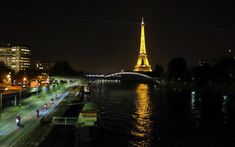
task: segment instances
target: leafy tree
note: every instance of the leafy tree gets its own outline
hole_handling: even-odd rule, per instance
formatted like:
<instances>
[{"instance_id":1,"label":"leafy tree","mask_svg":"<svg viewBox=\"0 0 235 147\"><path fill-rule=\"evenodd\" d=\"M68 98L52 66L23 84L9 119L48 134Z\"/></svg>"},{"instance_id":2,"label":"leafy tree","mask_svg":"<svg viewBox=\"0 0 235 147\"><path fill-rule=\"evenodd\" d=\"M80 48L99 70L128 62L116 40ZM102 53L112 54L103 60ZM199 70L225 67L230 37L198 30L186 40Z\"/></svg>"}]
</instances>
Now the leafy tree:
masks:
<instances>
[{"instance_id":1,"label":"leafy tree","mask_svg":"<svg viewBox=\"0 0 235 147\"><path fill-rule=\"evenodd\" d=\"M201 85L203 85L208 82L208 81L213 80L214 74L213 74L214 72L212 66L209 65L209 64L205 64L201 66L192 67L191 71L192 75L192 76L197 83Z\"/></svg>"},{"instance_id":2,"label":"leafy tree","mask_svg":"<svg viewBox=\"0 0 235 147\"><path fill-rule=\"evenodd\" d=\"M234 73L235 64L235 60L232 58L223 58L221 59L215 63L213 67L215 72L214 75L215 73L215 78L217 81L224 82L229 81L231 78L231 76L234 76L235 72Z\"/></svg>"},{"instance_id":3,"label":"leafy tree","mask_svg":"<svg viewBox=\"0 0 235 147\"><path fill-rule=\"evenodd\" d=\"M155 67L154 72L153 70L153 75L157 77L162 77L164 73L164 68L160 65L156 64Z\"/></svg>"},{"instance_id":4,"label":"leafy tree","mask_svg":"<svg viewBox=\"0 0 235 147\"><path fill-rule=\"evenodd\" d=\"M71 67L67 61L57 61L51 69L50 71L50 75L53 76L75 76L84 74L82 72L78 72L71 68Z\"/></svg>"},{"instance_id":5,"label":"leafy tree","mask_svg":"<svg viewBox=\"0 0 235 147\"><path fill-rule=\"evenodd\" d=\"M42 72L37 70L30 69L26 69L26 70L19 71L19 72L13 75L13 78L17 81L22 81L22 78L25 77L29 80L32 79L36 79L39 74L40 76Z\"/></svg>"},{"instance_id":6,"label":"leafy tree","mask_svg":"<svg viewBox=\"0 0 235 147\"><path fill-rule=\"evenodd\" d=\"M6 66L4 62L2 61L0 61L0 81L1 83L3 79L7 77L5 76L10 72L11 72L13 71L9 68L11 67Z\"/></svg>"},{"instance_id":7,"label":"leafy tree","mask_svg":"<svg viewBox=\"0 0 235 147\"><path fill-rule=\"evenodd\" d=\"M187 63L186 62L183 58L179 57L180 58L175 58L170 61L168 65L167 74L167 78L171 80L188 80L190 76L189 71L187 67Z\"/></svg>"}]
</instances>

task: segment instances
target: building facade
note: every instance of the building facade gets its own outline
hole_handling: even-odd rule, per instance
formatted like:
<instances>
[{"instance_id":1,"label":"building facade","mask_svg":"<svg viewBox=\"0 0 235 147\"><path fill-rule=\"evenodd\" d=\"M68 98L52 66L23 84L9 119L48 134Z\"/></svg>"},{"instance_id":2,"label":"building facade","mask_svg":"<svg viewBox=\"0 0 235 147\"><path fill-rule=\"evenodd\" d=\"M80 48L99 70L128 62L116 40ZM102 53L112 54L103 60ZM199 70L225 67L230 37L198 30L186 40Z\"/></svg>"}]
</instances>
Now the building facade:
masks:
<instances>
[{"instance_id":1,"label":"building facade","mask_svg":"<svg viewBox=\"0 0 235 147\"><path fill-rule=\"evenodd\" d=\"M31 69L34 69L35 70L48 72L51 68L53 65L53 63L48 61L40 61L32 60L31 63Z\"/></svg>"},{"instance_id":2,"label":"building facade","mask_svg":"<svg viewBox=\"0 0 235 147\"><path fill-rule=\"evenodd\" d=\"M29 48L25 46L16 45L14 46L10 46L0 47L0 61L2 61L13 70L16 72L18 72L22 70L26 70L26 69L30 68L30 62L31 52Z\"/></svg>"}]
</instances>

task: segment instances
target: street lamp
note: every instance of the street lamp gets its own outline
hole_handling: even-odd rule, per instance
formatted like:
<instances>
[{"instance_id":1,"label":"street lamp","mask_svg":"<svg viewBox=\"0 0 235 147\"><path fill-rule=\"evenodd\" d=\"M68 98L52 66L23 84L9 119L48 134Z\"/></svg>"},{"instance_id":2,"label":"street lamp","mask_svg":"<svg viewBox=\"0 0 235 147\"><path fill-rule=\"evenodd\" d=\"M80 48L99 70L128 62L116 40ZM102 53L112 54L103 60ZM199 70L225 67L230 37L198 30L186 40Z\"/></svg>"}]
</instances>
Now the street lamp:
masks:
<instances>
[{"instance_id":1,"label":"street lamp","mask_svg":"<svg viewBox=\"0 0 235 147\"><path fill-rule=\"evenodd\" d=\"M1 106L0 111L0 116L1 118L2 110L2 93L0 93L0 108Z\"/></svg>"},{"instance_id":2,"label":"street lamp","mask_svg":"<svg viewBox=\"0 0 235 147\"><path fill-rule=\"evenodd\" d=\"M10 83L11 81L11 73L10 71L8 75L7 73L7 79Z\"/></svg>"},{"instance_id":3,"label":"street lamp","mask_svg":"<svg viewBox=\"0 0 235 147\"><path fill-rule=\"evenodd\" d=\"M37 85L37 97L38 95L39 89L39 85Z\"/></svg>"},{"instance_id":4,"label":"street lamp","mask_svg":"<svg viewBox=\"0 0 235 147\"><path fill-rule=\"evenodd\" d=\"M11 85L11 72L9 72L6 76L6 83L8 86Z\"/></svg>"},{"instance_id":5,"label":"street lamp","mask_svg":"<svg viewBox=\"0 0 235 147\"><path fill-rule=\"evenodd\" d=\"M25 77L23 77L23 87L27 86L26 85L27 78Z\"/></svg>"},{"instance_id":6,"label":"street lamp","mask_svg":"<svg viewBox=\"0 0 235 147\"><path fill-rule=\"evenodd\" d=\"M19 108L21 108L21 89L19 92Z\"/></svg>"}]
</instances>

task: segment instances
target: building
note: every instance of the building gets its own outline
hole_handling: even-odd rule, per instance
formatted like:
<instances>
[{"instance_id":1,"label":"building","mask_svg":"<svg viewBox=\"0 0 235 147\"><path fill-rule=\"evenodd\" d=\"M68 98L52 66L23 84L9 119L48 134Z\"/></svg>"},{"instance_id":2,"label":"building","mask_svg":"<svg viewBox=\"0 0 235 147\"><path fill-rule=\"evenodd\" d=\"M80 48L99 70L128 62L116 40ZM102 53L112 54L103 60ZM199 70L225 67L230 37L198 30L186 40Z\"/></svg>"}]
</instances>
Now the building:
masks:
<instances>
[{"instance_id":1,"label":"building","mask_svg":"<svg viewBox=\"0 0 235 147\"><path fill-rule=\"evenodd\" d=\"M22 70L26 70L26 69L30 68L30 60L31 52L29 48L25 46L17 45L13 45L15 46L4 46L0 47L0 61L2 61L13 70L16 72L18 72Z\"/></svg>"},{"instance_id":2,"label":"building","mask_svg":"<svg viewBox=\"0 0 235 147\"><path fill-rule=\"evenodd\" d=\"M31 69L35 71L36 73L37 71L37 78L36 76L34 80L40 84L43 85L47 85L49 82L49 72L51 68L53 65L53 63L48 61L42 61L35 60L31 61Z\"/></svg>"},{"instance_id":3,"label":"building","mask_svg":"<svg viewBox=\"0 0 235 147\"><path fill-rule=\"evenodd\" d=\"M35 70L48 72L50 70L53 65L53 63L48 61L40 61L32 60L31 63L31 69Z\"/></svg>"}]
</instances>

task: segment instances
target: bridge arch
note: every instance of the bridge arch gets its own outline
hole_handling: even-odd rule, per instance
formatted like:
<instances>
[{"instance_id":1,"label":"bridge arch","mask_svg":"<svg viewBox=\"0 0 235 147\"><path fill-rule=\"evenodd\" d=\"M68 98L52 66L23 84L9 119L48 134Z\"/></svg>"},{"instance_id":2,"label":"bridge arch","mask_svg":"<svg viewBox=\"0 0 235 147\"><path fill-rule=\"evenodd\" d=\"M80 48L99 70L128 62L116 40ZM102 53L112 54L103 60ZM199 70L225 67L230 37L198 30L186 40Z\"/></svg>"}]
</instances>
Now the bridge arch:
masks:
<instances>
[{"instance_id":1,"label":"bridge arch","mask_svg":"<svg viewBox=\"0 0 235 147\"><path fill-rule=\"evenodd\" d=\"M117 77L121 77L123 75L130 75L142 77L157 83L160 84L160 81L153 78L145 74L134 72L122 72L124 71L120 72L109 74L103 77L106 78Z\"/></svg>"},{"instance_id":2,"label":"bridge arch","mask_svg":"<svg viewBox=\"0 0 235 147\"><path fill-rule=\"evenodd\" d=\"M131 75L143 77L148 79L152 79L153 78L149 76L141 73L131 72L116 72L118 73L113 73L105 76L105 78L114 77L116 77L124 75Z\"/></svg>"}]
</instances>

